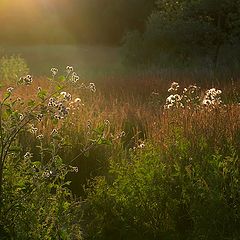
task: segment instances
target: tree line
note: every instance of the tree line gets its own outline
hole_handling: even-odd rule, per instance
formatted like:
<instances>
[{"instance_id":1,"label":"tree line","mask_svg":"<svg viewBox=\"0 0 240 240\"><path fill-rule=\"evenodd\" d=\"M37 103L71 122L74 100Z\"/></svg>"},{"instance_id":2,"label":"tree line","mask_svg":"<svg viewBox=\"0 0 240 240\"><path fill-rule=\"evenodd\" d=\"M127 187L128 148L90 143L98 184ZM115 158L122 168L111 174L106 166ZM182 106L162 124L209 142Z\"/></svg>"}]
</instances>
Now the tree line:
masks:
<instances>
[{"instance_id":1,"label":"tree line","mask_svg":"<svg viewBox=\"0 0 240 240\"><path fill-rule=\"evenodd\" d=\"M195 55L209 56L216 65L223 47L235 48L239 42L240 28L240 0L234 0L117 0L68 0L36 1L31 0L35 3L35 12L29 10L29 7L12 5L9 10L0 10L0 19L1 25L0 38L0 42L11 43L79 43L113 45L123 45L123 54L127 63L133 63L146 64L154 62L158 62L162 59L172 55L177 59L184 60L190 59Z\"/></svg>"},{"instance_id":2,"label":"tree line","mask_svg":"<svg viewBox=\"0 0 240 240\"><path fill-rule=\"evenodd\" d=\"M156 0L156 7L146 22L145 30L143 33L136 31L129 33L125 38L124 50L126 60L130 63L135 63L146 64L159 61L162 56L173 56L178 60L190 60L195 56L209 56L213 64L217 64L221 50L224 48L237 50L237 46L239 42L240 30L240 0Z\"/></svg>"}]
</instances>

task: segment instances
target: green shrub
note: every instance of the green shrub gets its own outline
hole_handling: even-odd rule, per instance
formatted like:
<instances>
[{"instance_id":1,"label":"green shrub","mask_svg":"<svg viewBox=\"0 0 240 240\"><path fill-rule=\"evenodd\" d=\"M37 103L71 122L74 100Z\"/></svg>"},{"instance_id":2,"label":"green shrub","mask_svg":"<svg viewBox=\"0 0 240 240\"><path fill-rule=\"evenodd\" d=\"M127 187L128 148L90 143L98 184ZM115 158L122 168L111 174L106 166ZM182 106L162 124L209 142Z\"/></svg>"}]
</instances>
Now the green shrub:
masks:
<instances>
[{"instance_id":1,"label":"green shrub","mask_svg":"<svg viewBox=\"0 0 240 240\"><path fill-rule=\"evenodd\" d=\"M239 181L240 177L238 157L233 149L230 155L223 156L218 153L192 156L190 149L190 145L186 139L182 138L169 150L164 150L151 145L135 149L130 153L130 157L122 155L119 160L112 161L108 177L97 178L88 192L88 198L86 202L87 209L85 215L87 221L88 239L141 239L145 240L160 239L210 239L238 239L240 232L238 227L240 223Z\"/></svg>"},{"instance_id":2,"label":"green shrub","mask_svg":"<svg viewBox=\"0 0 240 240\"><path fill-rule=\"evenodd\" d=\"M66 178L67 174L71 172L78 172L78 168L65 163L59 154L61 150L65 148L67 144L65 138L60 134L61 130L58 124L63 123L67 118L69 114L69 105L71 101L71 94L66 92L62 92L63 88L70 84L75 84L80 79L71 67L67 67L67 76L58 78L56 75L58 70L54 68L51 70L54 78L51 79L53 86L57 77L55 89L49 93L38 86L36 96L31 99L22 99L14 95L15 89L12 87L7 88L6 92L2 92L2 97L0 101L0 235L1 239L37 239L62 239L66 240L75 239L82 239L81 226L81 204L78 200L74 198L68 187L70 183ZM38 151L33 153L31 146L24 147L20 139L21 135L36 142ZM46 122L51 122L53 129L48 135L40 130L39 126L46 124ZM25 86L30 85L33 81L32 76L21 77L18 83Z\"/></svg>"},{"instance_id":3,"label":"green shrub","mask_svg":"<svg viewBox=\"0 0 240 240\"><path fill-rule=\"evenodd\" d=\"M65 180L67 173L74 170L63 163L61 159L56 157L46 164L37 161L33 161L31 157L27 157L25 153L25 157L13 157L7 160L4 171L3 200L2 204L0 225L1 225L6 239L27 239L66 239L82 239L82 230L80 226L81 218L81 203L75 200L67 187L70 183Z\"/></svg>"},{"instance_id":4,"label":"green shrub","mask_svg":"<svg viewBox=\"0 0 240 240\"><path fill-rule=\"evenodd\" d=\"M29 73L29 69L27 64L25 60L22 57L13 55L11 56L5 56L0 58L0 80L4 81L5 82L15 82L22 76L24 76L28 74Z\"/></svg>"}]
</instances>

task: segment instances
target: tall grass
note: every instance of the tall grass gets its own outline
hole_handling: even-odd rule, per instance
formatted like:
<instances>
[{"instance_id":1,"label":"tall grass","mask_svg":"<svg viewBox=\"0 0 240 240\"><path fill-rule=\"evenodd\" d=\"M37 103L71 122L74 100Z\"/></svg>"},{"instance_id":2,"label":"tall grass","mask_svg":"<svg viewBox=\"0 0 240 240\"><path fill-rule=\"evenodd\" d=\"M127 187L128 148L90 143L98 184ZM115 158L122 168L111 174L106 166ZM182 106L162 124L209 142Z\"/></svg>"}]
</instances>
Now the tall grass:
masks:
<instances>
[{"instance_id":1,"label":"tall grass","mask_svg":"<svg viewBox=\"0 0 240 240\"><path fill-rule=\"evenodd\" d=\"M79 165L80 172L73 182L75 193L82 192L82 183L86 183L88 178L104 173L108 165L108 160L110 156L115 154L122 146L126 149L132 148L142 141L147 140L155 143L165 148L171 147L176 140L176 131L187 139L192 146L193 151L198 153L200 147L197 146L200 138L207 145L209 149L217 149L224 152L224 148L226 144L237 146L239 144L240 128L239 104L240 99L239 90L239 82L234 82L230 81L222 86L218 81L214 84L223 91L223 100L227 105L213 111L186 109L179 109L167 112L163 110L165 100L168 95L167 89L170 83L176 77L175 73L162 75L143 75L139 77L135 77L123 79L110 78L96 82L98 92L94 93L83 91L78 88L72 88L68 90L73 94L73 98L81 98L81 105L71 111L71 115L61 128L64 135L68 135L69 148L64 150L63 154L66 161L73 161ZM116 138L124 130L126 135L115 141L113 145L109 146L100 146L90 151L88 155L79 155L79 150L90 136L86 136L86 130L90 121L93 130L102 124L107 120L110 122L110 129L108 135ZM19 88L15 95L24 99L29 99L36 94L38 87L48 90L55 87L45 78L40 78L35 80L31 86ZM193 77L195 73L190 73L184 77L179 75L177 80L180 80L182 88L197 80ZM50 121L39 126L42 130L50 135L52 127ZM200 83L202 96L207 88L212 86L212 82ZM32 145L31 148L34 148L34 141L23 138L20 142L26 146Z\"/></svg>"}]
</instances>

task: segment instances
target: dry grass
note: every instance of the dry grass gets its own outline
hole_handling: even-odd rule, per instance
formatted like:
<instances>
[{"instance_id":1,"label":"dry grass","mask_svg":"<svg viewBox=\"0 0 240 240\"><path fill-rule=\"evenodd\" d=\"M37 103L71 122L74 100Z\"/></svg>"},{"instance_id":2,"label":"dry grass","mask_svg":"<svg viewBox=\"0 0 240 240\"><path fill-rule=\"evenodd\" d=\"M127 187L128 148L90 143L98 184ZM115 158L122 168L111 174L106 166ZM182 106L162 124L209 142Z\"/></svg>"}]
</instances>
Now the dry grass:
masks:
<instances>
[{"instance_id":1,"label":"dry grass","mask_svg":"<svg viewBox=\"0 0 240 240\"><path fill-rule=\"evenodd\" d=\"M225 107L220 108L213 111L201 110L177 110L166 112L163 111L163 105L168 94L167 90L171 81L168 79L162 79L158 76L150 78L126 79L117 81L117 79L108 79L101 83L97 83L97 92L93 94L87 90L83 89L78 89L69 87L68 91L72 93L73 98L80 97L84 105L71 110L71 115L65 125L68 132L73 137L83 132L90 120L93 127L100 126L105 120L109 120L111 124L111 129L113 133L117 133L126 128L126 124L131 125L129 130L133 131L132 136L141 131L143 136L154 141L161 142L169 136L172 126L178 126L187 138L192 139L203 136L209 139L214 144L224 138L230 141L234 141L234 137L239 130L240 126L240 114L239 116L240 107L238 103L240 92L240 86L238 82L233 83L231 82L222 86L216 86L223 90L223 100L228 103ZM43 88L50 92L54 89L54 85L49 82L46 78L37 78L31 86L21 86L16 89L14 93L14 97L20 97L24 99L30 99L35 97L39 87ZM159 93L157 101L151 98L151 93L154 91ZM182 87L188 86L189 83L194 81L186 80L182 85ZM205 89L209 86L202 86L202 93L204 94ZM45 129L51 129L52 126L45 127Z\"/></svg>"},{"instance_id":2,"label":"dry grass","mask_svg":"<svg viewBox=\"0 0 240 240\"><path fill-rule=\"evenodd\" d=\"M226 106L221 107L211 111L204 109L179 109L164 111L163 106L168 95L167 89L172 81L170 78L166 80L158 76L150 78L135 78L116 81L116 79L108 79L102 82L96 82L97 89L97 93L91 93L89 90L70 87L65 91L72 93L73 98L81 97L83 105L71 110L69 117L63 122L57 125L53 125L51 121L46 120L39 125L39 132L44 134L46 142L53 128L61 128L63 135L67 137L71 147L66 149L62 152L63 158L67 161L75 160L73 164L80 168L78 176L71 176L73 192L84 196L82 184L86 183L87 179L100 174L105 174L109 157L116 157L126 149L133 148L143 141L150 142L159 146L169 152L172 148L176 148L176 151L184 151L184 144L190 147L191 155L197 157L202 154L213 154L217 151L224 154L229 150L229 145L240 150L240 107L239 103L240 86L238 82L226 84L217 87L222 89L224 102L227 102ZM82 147L87 144L92 135L87 134L88 123L91 122L92 130L104 124L105 120L110 120L110 126L106 134L106 138L112 134L115 137L125 130L126 135L118 140L114 141L112 146L98 146L97 148L91 149L88 155L78 155ZM31 86L21 86L14 91L13 97L20 97L26 99L30 99L35 96L39 87L51 91L55 87L45 78L40 78L35 80ZM26 150L34 149L37 143L34 139L23 136L20 140ZM182 88L195 81L190 79L180 85ZM202 85L202 94L210 86ZM157 99L152 94L153 91L158 92Z\"/></svg>"}]
</instances>

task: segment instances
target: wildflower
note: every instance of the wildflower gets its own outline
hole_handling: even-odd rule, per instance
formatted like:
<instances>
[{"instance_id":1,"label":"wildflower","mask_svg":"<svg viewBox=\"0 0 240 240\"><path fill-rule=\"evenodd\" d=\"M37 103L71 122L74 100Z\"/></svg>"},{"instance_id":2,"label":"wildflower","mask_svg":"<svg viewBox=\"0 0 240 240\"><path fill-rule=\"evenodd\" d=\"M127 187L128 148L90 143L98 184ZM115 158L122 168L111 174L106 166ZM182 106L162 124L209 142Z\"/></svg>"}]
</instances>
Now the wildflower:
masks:
<instances>
[{"instance_id":1,"label":"wildflower","mask_svg":"<svg viewBox=\"0 0 240 240\"><path fill-rule=\"evenodd\" d=\"M41 134L36 137L38 140L42 140L44 138L43 134Z\"/></svg>"},{"instance_id":2,"label":"wildflower","mask_svg":"<svg viewBox=\"0 0 240 240\"><path fill-rule=\"evenodd\" d=\"M56 136L58 133L59 132L55 129L53 129L51 133L51 136Z\"/></svg>"},{"instance_id":3,"label":"wildflower","mask_svg":"<svg viewBox=\"0 0 240 240\"><path fill-rule=\"evenodd\" d=\"M30 152L26 152L24 156L24 159L28 159L32 158L32 154Z\"/></svg>"},{"instance_id":4,"label":"wildflower","mask_svg":"<svg viewBox=\"0 0 240 240\"><path fill-rule=\"evenodd\" d=\"M13 87L9 87L8 89L7 87L7 92L12 93L14 89Z\"/></svg>"},{"instance_id":5,"label":"wildflower","mask_svg":"<svg viewBox=\"0 0 240 240\"><path fill-rule=\"evenodd\" d=\"M24 115L23 114L19 114L19 120L23 120L24 119Z\"/></svg>"},{"instance_id":6,"label":"wildflower","mask_svg":"<svg viewBox=\"0 0 240 240\"><path fill-rule=\"evenodd\" d=\"M54 117L55 119L59 120L63 118L63 116L62 118L59 114L55 114Z\"/></svg>"},{"instance_id":7,"label":"wildflower","mask_svg":"<svg viewBox=\"0 0 240 240\"><path fill-rule=\"evenodd\" d=\"M71 77L70 80L72 83L77 83L79 81L80 77L74 72Z\"/></svg>"},{"instance_id":8,"label":"wildflower","mask_svg":"<svg viewBox=\"0 0 240 240\"><path fill-rule=\"evenodd\" d=\"M78 167L72 167L72 170L77 173L78 173L79 170Z\"/></svg>"},{"instance_id":9,"label":"wildflower","mask_svg":"<svg viewBox=\"0 0 240 240\"><path fill-rule=\"evenodd\" d=\"M110 121L106 119L104 122L105 125L108 126L110 125Z\"/></svg>"},{"instance_id":10,"label":"wildflower","mask_svg":"<svg viewBox=\"0 0 240 240\"><path fill-rule=\"evenodd\" d=\"M214 107L220 105L222 102L221 97L222 91L220 90L218 90L214 88L210 89L205 92L205 95L203 99L202 104L209 107Z\"/></svg>"},{"instance_id":11,"label":"wildflower","mask_svg":"<svg viewBox=\"0 0 240 240\"><path fill-rule=\"evenodd\" d=\"M73 71L73 67L71 66L67 66L66 69L67 73L69 74Z\"/></svg>"},{"instance_id":12,"label":"wildflower","mask_svg":"<svg viewBox=\"0 0 240 240\"><path fill-rule=\"evenodd\" d=\"M48 105L48 107L53 107L53 102L49 102Z\"/></svg>"},{"instance_id":13,"label":"wildflower","mask_svg":"<svg viewBox=\"0 0 240 240\"><path fill-rule=\"evenodd\" d=\"M145 143L143 142L139 144L138 147L139 149L143 149L145 147Z\"/></svg>"},{"instance_id":14,"label":"wildflower","mask_svg":"<svg viewBox=\"0 0 240 240\"><path fill-rule=\"evenodd\" d=\"M42 121L43 117L43 114L38 114L37 116L37 120L40 121Z\"/></svg>"},{"instance_id":15,"label":"wildflower","mask_svg":"<svg viewBox=\"0 0 240 240\"><path fill-rule=\"evenodd\" d=\"M32 134L36 134L38 130L38 128L37 128L32 125L30 125L30 129L29 130Z\"/></svg>"},{"instance_id":16,"label":"wildflower","mask_svg":"<svg viewBox=\"0 0 240 240\"><path fill-rule=\"evenodd\" d=\"M64 118L64 116L68 115L69 111L69 108L67 108L64 106L62 106L59 111L59 116L60 114L61 118Z\"/></svg>"},{"instance_id":17,"label":"wildflower","mask_svg":"<svg viewBox=\"0 0 240 240\"><path fill-rule=\"evenodd\" d=\"M57 75L58 71L58 69L56 68L51 68L51 70L53 77Z\"/></svg>"},{"instance_id":18,"label":"wildflower","mask_svg":"<svg viewBox=\"0 0 240 240\"><path fill-rule=\"evenodd\" d=\"M93 92L95 93L96 91L96 87L94 83L90 83L89 85L89 89Z\"/></svg>"},{"instance_id":19,"label":"wildflower","mask_svg":"<svg viewBox=\"0 0 240 240\"><path fill-rule=\"evenodd\" d=\"M176 82L174 82L170 85L172 86L168 89L168 92L176 92L178 90L179 86L180 85Z\"/></svg>"},{"instance_id":20,"label":"wildflower","mask_svg":"<svg viewBox=\"0 0 240 240\"><path fill-rule=\"evenodd\" d=\"M31 75L26 75L28 76L22 77L20 78L18 82L19 84L30 85L33 81L33 79Z\"/></svg>"},{"instance_id":21,"label":"wildflower","mask_svg":"<svg viewBox=\"0 0 240 240\"><path fill-rule=\"evenodd\" d=\"M31 75L27 75L24 79L24 84L26 85L30 85L33 81L33 79Z\"/></svg>"},{"instance_id":22,"label":"wildflower","mask_svg":"<svg viewBox=\"0 0 240 240\"><path fill-rule=\"evenodd\" d=\"M182 98L179 94L175 94L173 95L169 95L171 96L167 97L165 107L164 105L165 109L169 109L173 107L181 107L184 105L181 102Z\"/></svg>"},{"instance_id":23,"label":"wildflower","mask_svg":"<svg viewBox=\"0 0 240 240\"><path fill-rule=\"evenodd\" d=\"M123 130L122 132L118 133L115 138L112 134L111 138L112 136L114 141L117 140L118 140L124 137L126 134Z\"/></svg>"},{"instance_id":24,"label":"wildflower","mask_svg":"<svg viewBox=\"0 0 240 240\"><path fill-rule=\"evenodd\" d=\"M42 176L45 178L48 178L54 173L50 170L45 170L47 171L43 172Z\"/></svg>"},{"instance_id":25,"label":"wildflower","mask_svg":"<svg viewBox=\"0 0 240 240\"><path fill-rule=\"evenodd\" d=\"M70 101L71 99L72 98L70 93L68 93L65 97L66 102L67 101Z\"/></svg>"},{"instance_id":26,"label":"wildflower","mask_svg":"<svg viewBox=\"0 0 240 240\"><path fill-rule=\"evenodd\" d=\"M62 95L64 97L68 94L65 92L61 92L60 95Z\"/></svg>"},{"instance_id":27,"label":"wildflower","mask_svg":"<svg viewBox=\"0 0 240 240\"><path fill-rule=\"evenodd\" d=\"M61 92L60 94L63 98L64 100L68 101L72 100L70 99L72 98L70 93L65 92Z\"/></svg>"},{"instance_id":28,"label":"wildflower","mask_svg":"<svg viewBox=\"0 0 240 240\"><path fill-rule=\"evenodd\" d=\"M88 119L87 124L87 128L90 129L92 124L90 119L89 121Z\"/></svg>"},{"instance_id":29,"label":"wildflower","mask_svg":"<svg viewBox=\"0 0 240 240\"><path fill-rule=\"evenodd\" d=\"M81 99L79 98L75 98L74 103L80 103L81 101Z\"/></svg>"}]
</instances>

